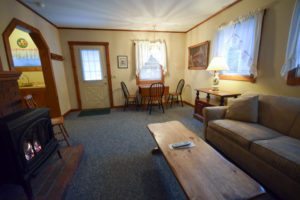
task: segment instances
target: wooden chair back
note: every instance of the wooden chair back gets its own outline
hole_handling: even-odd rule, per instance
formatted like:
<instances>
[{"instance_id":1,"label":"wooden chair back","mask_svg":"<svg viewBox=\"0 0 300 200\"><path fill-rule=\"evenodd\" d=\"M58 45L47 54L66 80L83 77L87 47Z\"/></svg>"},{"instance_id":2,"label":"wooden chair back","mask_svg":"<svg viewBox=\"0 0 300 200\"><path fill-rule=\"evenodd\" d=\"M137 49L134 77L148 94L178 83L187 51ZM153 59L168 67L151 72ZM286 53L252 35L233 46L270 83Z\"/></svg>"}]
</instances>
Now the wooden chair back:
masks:
<instances>
[{"instance_id":1,"label":"wooden chair back","mask_svg":"<svg viewBox=\"0 0 300 200\"><path fill-rule=\"evenodd\" d=\"M184 79L181 79L178 83L176 91L177 94L181 95L182 93L183 88L185 83Z\"/></svg>"},{"instance_id":2,"label":"wooden chair back","mask_svg":"<svg viewBox=\"0 0 300 200\"><path fill-rule=\"evenodd\" d=\"M124 95L126 99L129 97L129 92L125 83L122 81L121 83L121 87Z\"/></svg>"},{"instance_id":3,"label":"wooden chair back","mask_svg":"<svg viewBox=\"0 0 300 200\"><path fill-rule=\"evenodd\" d=\"M28 96L27 94L24 98L26 104L28 108L33 109L38 107L37 103L35 102L32 95L30 93Z\"/></svg>"},{"instance_id":4,"label":"wooden chair back","mask_svg":"<svg viewBox=\"0 0 300 200\"><path fill-rule=\"evenodd\" d=\"M156 83L151 84L150 89L150 98L162 98L164 94L164 84L160 82Z\"/></svg>"}]
</instances>

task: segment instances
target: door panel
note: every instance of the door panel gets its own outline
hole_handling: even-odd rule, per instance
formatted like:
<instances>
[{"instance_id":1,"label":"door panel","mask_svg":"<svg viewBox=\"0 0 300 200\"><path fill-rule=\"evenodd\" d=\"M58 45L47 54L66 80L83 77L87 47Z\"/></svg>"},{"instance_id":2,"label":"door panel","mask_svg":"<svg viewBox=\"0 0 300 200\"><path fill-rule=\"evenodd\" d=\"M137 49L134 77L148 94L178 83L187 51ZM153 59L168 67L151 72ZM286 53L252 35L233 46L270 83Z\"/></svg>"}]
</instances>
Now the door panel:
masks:
<instances>
[{"instance_id":1,"label":"door panel","mask_svg":"<svg viewBox=\"0 0 300 200\"><path fill-rule=\"evenodd\" d=\"M79 88L81 101L82 105L82 109L99 108L103 108L110 107L109 94L107 80L107 69L105 51L105 46L74 46L74 52L76 60L76 71L77 69Z\"/></svg>"}]
</instances>

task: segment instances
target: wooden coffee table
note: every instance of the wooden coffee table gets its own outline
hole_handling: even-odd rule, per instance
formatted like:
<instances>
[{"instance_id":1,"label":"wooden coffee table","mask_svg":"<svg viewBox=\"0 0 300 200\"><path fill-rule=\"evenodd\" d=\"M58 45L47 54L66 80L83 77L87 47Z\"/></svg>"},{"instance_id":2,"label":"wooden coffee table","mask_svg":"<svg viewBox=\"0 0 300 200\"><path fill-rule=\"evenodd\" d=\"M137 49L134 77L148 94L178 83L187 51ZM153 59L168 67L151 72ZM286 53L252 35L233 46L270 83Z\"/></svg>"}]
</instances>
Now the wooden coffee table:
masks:
<instances>
[{"instance_id":1,"label":"wooden coffee table","mask_svg":"<svg viewBox=\"0 0 300 200\"><path fill-rule=\"evenodd\" d=\"M149 124L148 127L158 146L188 198L191 199L216 199L220 200L237 199L250 199L265 194L265 191L263 187L241 170L227 160L209 145L194 133L188 129L178 121L169 121L171 122ZM186 149L170 149L169 144L175 143L188 140L193 142L196 146Z\"/></svg>"}]
</instances>

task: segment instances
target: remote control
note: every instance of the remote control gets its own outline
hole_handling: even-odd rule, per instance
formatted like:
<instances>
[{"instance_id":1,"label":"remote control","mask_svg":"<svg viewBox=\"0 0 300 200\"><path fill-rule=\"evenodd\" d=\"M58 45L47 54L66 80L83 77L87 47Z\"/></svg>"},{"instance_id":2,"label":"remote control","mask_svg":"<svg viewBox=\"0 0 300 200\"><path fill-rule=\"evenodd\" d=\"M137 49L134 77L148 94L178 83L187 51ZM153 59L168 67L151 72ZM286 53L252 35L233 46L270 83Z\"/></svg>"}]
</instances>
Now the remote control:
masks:
<instances>
[{"instance_id":1,"label":"remote control","mask_svg":"<svg viewBox=\"0 0 300 200\"><path fill-rule=\"evenodd\" d=\"M178 148L188 146L192 143L189 141L184 141L182 142L181 142L173 144L172 145L173 148Z\"/></svg>"}]
</instances>

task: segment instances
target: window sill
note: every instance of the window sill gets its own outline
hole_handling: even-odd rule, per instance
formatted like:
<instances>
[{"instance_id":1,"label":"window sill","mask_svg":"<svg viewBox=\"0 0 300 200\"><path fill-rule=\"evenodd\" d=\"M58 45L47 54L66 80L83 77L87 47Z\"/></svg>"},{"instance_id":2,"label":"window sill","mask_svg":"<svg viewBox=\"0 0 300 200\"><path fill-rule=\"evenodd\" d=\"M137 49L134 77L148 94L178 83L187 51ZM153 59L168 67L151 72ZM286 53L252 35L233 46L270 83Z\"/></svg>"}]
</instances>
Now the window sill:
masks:
<instances>
[{"instance_id":1,"label":"window sill","mask_svg":"<svg viewBox=\"0 0 300 200\"><path fill-rule=\"evenodd\" d=\"M256 81L256 79L255 78L251 76L241 75L226 75L222 74L224 75L220 75L220 79L223 80L232 80L241 81L245 81L255 83Z\"/></svg>"},{"instance_id":2,"label":"window sill","mask_svg":"<svg viewBox=\"0 0 300 200\"><path fill-rule=\"evenodd\" d=\"M287 80L287 85L291 85L295 86L296 85L300 85L300 77L296 77L296 69L293 70L288 73Z\"/></svg>"}]
</instances>

